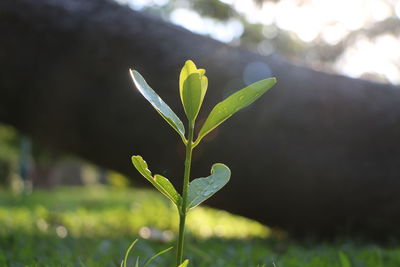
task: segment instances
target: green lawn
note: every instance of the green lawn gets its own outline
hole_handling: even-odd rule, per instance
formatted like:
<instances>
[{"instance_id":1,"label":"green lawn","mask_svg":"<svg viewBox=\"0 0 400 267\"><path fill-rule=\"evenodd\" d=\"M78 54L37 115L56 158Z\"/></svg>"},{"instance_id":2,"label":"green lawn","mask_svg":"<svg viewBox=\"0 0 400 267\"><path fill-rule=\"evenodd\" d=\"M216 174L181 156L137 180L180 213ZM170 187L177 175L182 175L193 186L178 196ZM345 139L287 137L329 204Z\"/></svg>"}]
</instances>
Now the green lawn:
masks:
<instances>
[{"instance_id":1,"label":"green lawn","mask_svg":"<svg viewBox=\"0 0 400 267\"><path fill-rule=\"evenodd\" d=\"M173 245L177 223L176 209L154 191L126 189L113 189L106 187L89 187L87 188L62 188L51 191L36 191L28 196L15 196L5 191L0 191L0 266L111 266L118 266L129 244L139 236L140 240L131 255L130 267L134 265L137 256L144 261L158 251ZM400 267L400 246L383 247L373 243L361 243L348 240L332 243L300 243L288 240L279 240L271 236L271 231L266 227L256 222L221 211L200 207L193 211L188 218L188 239L187 255L194 267L262 266L293 267L298 266L321 267ZM175 255L171 252L157 259L152 266L171 266Z\"/></svg>"}]
</instances>

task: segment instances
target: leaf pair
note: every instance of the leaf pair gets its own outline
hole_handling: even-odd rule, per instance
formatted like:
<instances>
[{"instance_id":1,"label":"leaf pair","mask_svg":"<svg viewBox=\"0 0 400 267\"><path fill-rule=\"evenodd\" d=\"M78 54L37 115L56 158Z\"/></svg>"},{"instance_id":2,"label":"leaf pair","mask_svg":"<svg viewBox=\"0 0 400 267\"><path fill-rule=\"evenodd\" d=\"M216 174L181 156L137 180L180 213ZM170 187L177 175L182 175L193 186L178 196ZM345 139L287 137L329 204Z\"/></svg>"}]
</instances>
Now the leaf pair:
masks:
<instances>
[{"instance_id":1,"label":"leaf pair","mask_svg":"<svg viewBox=\"0 0 400 267\"><path fill-rule=\"evenodd\" d=\"M197 206L219 191L229 181L231 172L228 167L221 163L217 163L212 166L211 176L195 179L189 184L187 204L185 209L189 210ZM141 156L132 156L132 160L133 164L138 171L158 190L174 203L181 210L182 198L168 179L158 174L153 176L146 163Z\"/></svg>"},{"instance_id":2,"label":"leaf pair","mask_svg":"<svg viewBox=\"0 0 400 267\"><path fill-rule=\"evenodd\" d=\"M240 110L251 104L272 87L276 82L276 78L269 78L254 83L235 93L217 104L211 111L201 129L195 142L195 146L198 145L202 138L235 113ZM207 90L208 82L204 69L197 69L194 63L189 59L181 70L179 83L181 100L186 114L190 122L194 122L198 114L204 99L205 94ZM171 109L154 91L146 82L142 76L136 70L130 70L131 75L136 86L141 93L159 113L178 133L181 137L186 145L185 130L182 122L176 114Z\"/></svg>"},{"instance_id":3,"label":"leaf pair","mask_svg":"<svg viewBox=\"0 0 400 267\"><path fill-rule=\"evenodd\" d=\"M205 69L197 69L192 60L187 60L180 73L179 85L180 93L180 97L187 117L189 121L195 121L200 109L206 93L208 85L208 80L205 74Z\"/></svg>"}]
</instances>

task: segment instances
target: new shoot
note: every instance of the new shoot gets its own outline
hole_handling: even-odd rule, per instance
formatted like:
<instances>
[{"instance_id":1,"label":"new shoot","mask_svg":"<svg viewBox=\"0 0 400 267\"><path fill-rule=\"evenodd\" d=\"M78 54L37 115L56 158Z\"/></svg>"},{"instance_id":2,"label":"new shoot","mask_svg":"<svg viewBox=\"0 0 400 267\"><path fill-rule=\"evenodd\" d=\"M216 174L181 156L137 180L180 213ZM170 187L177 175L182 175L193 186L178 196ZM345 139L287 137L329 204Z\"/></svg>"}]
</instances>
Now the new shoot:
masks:
<instances>
[{"instance_id":1,"label":"new shoot","mask_svg":"<svg viewBox=\"0 0 400 267\"><path fill-rule=\"evenodd\" d=\"M179 82L179 89L180 97L188 122L187 126L188 130L187 134L184 125L177 115L170 108L146 82L139 72L134 70L130 70L131 75L135 85L140 92L179 135L185 147L186 153L184 164L183 187L181 194L179 194L171 182L164 176L157 174L153 175L149 169L147 164L140 155L132 156L132 162L136 169L159 191L175 204L178 210L179 216L179 230L176 248L176 266L187 266L188 260L184 260L184 237L186 217L189 211L208 199L228 183L231 175L230 169L225 165L221 163L215 163L211 168L211 174L207 177L199 178L191 180L190 176L192 153L194 148L200 143L203 138L235 113L251 104L271 88L276 82L276 78L270 78L258 81L238 91L217 104L211 111L201 128L196 137L194 135L195 123L204 99L208 85L208 80L205 74L205 70L197 68L193 61L187 60L180 73Z\"/></svg>"}]
</instances>

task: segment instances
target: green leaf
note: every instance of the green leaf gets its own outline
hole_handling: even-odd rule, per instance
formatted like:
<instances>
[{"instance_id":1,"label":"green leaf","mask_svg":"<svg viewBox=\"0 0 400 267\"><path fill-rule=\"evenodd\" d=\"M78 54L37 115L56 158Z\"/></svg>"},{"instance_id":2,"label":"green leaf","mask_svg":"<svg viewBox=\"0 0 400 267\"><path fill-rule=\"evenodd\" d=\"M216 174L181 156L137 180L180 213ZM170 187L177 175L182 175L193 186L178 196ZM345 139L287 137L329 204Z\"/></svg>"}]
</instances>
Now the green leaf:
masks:
<instances>
[{"instance_id":1,"label":"green leaf","mask_svg":"<svg viewBox=\"0 0 400 267\"><path fill-rule=\"evenodd\" d=\"M351 267L351 265L350 261L348 257L344 252L340 251L339 252L339 256L341 264L341 267Z\"/></svg>"},{"instance_id":2,"label":"green leaf","mask_svg":"<svg viewBox=\"0 0 400 267\"><path fill-rule=\"evenodd\" d=\"M204 75L206 70L202 69L197 69L192 60L188 60L183 67L180 74L179 84L180 88L180 95L181 99L184 109L189 121L194 121L198 114L202 104L206 91L207 91L208 81L207 77Z\"/></svg>"},{"instance_id":3,"label":"green leaf","mask_svg":"<svg viewBox=\"0 0 400 267\"><path fill-rule=\"evenodd\" d=\"M87 267L86 264L83 263L85 262L81 261L83 260L79 258L79 263L81 267ZM122 264L122 263L121 262L121 264Z\"/></svg>"},{"instance_id":4,"label":"green leaf","mask_svg":"<svg viewBox=\"0 0 400 267\"><path fill-rule=\"evenodd\" d=\"M154 175L154 178L151 172L148 168L146 161L144 161L142 157L137 155L138 156L132 156L132 162L136 169L157 189L174 203L178 208L181 202L181 197L172 184L168 179L158 174Z\"/></svg>"},{"instance_id":5,"label":"green leaf","mask_svg":"<svg viewBox=\"0 0 400 267\"><path fill-rule=\"evenodd\" d=\"M187 267L189 262L189 261L187 258L183 263L178 266L179 267Z\"/></svg>"},{"instance_id":6,"label":"green leaf","mask_svg":"<svg viewBox=\"0 0 400 267\"><path fill-rule=\"evenodd\" d=\"M166 249L159 252L150 258L143 266L144 267L145 267L150 263L156 258L169 251L174 247L170 247Z\"/></svg>"},{"instance_id":7,"label":"green leaf","mask_svg":"<svg viewBox=\"0 0 400 267\"><path fill-rule=\"evenodd\" d=\"M121 263L120 267L126 267L127 265L126 266L128 258L130 252L138 241L138 239L137 239L135 240L134 240L127 250L125 254L124 260Z\"/></svg>"},{"instance_id":8,"label":"green leaf","mask_svg":"<svg viewBox=\"0 0 400 267\"><path fill-rule=\"evenodd\" d=\"M201 101L201 79L199 74L197 73L193 73L187 77L184 83L182 93L184 110L189 121L194 121L196 118L200 109Z\"/></svg>"},{"instance_id":9,"label":"green leaf","mask_svg":"<svg viewBox=\"0 0 400 267\"><path fill-rule=\"evenodd\" d=\"M188 193L188 200L187 204L188 210L195 207L210 197L218 191L227 184L230 178L231 172L229 168L225 165L220 163L215 163L212 167L210 176L203 178L199 178L195 179L189 184Z\"/></svg>"},{"instance_id":10,"label":"green leaf","mask_svg":"<svg viewBox=\"0 0 400 267\"><path fill-rule=\"evenodd\" d=\"M220 102L213 108L205 122L202 127L198 135L195 145L199 143L202 138L235 113L251 104L260 97L273 86L276 82L276 78L269 78L254 83L235 93L228 97L224 100Z\"/></svg>"},{"instance_id":11,"label":"green leaf","mask_svg":"<svg viewBox=\"0 0 400 267\"><path fill-rule=\"evenodd\" d=\"M183 85L188 76L193 73L198 73L198 70L196 66L193 61L189 60L187 60L181 70L179 79L179 83L180 95L182 103L183 105Z\"/></svg>"},{"instance_id":12,"label":"green leaf","mask_svg":"<svg viewBox=\"0 0 400 267\"><path fill-rule=\"evenodd\" d=\"M172 110L158 95L147 83L144 79L140 74L140 73L135 70L130 70L130 73L135 85L140 92L151 104L156 110L178 133L181 137L185 144L186 143L185 134L185 130L184 126L182 122L179 118Z\"/></svg>"}]
</instances>

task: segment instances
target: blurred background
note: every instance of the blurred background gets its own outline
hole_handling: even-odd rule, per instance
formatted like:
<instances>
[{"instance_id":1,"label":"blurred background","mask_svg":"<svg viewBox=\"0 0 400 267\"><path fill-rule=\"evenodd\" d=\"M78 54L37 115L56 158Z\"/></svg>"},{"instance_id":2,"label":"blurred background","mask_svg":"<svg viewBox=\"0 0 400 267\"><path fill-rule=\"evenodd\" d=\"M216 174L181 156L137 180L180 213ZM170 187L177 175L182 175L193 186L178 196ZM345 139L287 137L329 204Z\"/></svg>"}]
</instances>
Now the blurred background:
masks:
<instances>
[{"instance_id":1,"label":"blurred background","mask_svg":"<svg viewBox=\"0 0 400 267\"><path fill-rule=\"evenodd\" d=\"M197 0L193 1L169 0L146 1L116 0L120 3L128 5L134 9L153 14L196 33L203 34L220 41L236 46L240 45L264 55L277 53L292 61L298 62L325 71L338 73L357 78L364 78L382 82L400 84L400 53L399 49L400 25L400 2L393 0L342 0L334 1L324 0L320 1L306 0L241 1L237 0Z\"/></svg>"},{"instance_id":2,"label":"blurred background","mask_svg":"<svg viewBox=\"0 0 400 267\"><path fill-rule=\"evenodd\" d=\"M262 55L278 54L289 61L329 73L336 73L381 83L400 84L400 2L396 0L261 0L257 1L227 0L114 0L121 4L183 27L195 33L208 36L222 42L252 50ZM60 238L104 237L96 251L98 257L111 246L110 235L118 236L131 235L163 242L171 242L177 227L173 208L163 200L154 195L152 190L136 189L134 179L143 179L137 176L132 180L118 172L97 166L74 155L64 154L35 142L10 125L0 124L0 183L2 188L0 201L0 233L11 238L10 233L39 233ZM254 221L213 209L201 208L193 214L189 223L189 230L195 238L264 238L272 235L271 229ZM14 250L3 251L0 261L7 262L7 257L25 263L38 252L25 252L26 256L16 253L20 240L11 242ZM278 256L282 247L278 246L267 256L269 261ZM125 241L116 247L121 253L129 242ZM279 240L285 237L284 233L275 229L275 235ZM144 253L152 253L151 249L143 246ZM129 220L128 224L121 223L121 217ZM191 252L197 256L203 253L195 250ZM3 249L10 244L2 240ZM203 255L202 259L207 263L208 257ZM217 266L230 266L225 262ZM130 190L136 191L133 198ZM108 262L110 258L103 258L104 262Z\"/></svg>"},{"instance_id":3,"label":"blurred background","mask_svg":"<svg viewBox=\"0 0 400 267\"><path fill-rule=\"evenodd\" d=\"M234 46L241 46L264 55L276 53L291 61L327 72L337 73L356 78L361 78L384 83L400 84L400 2L393 0L365 0L339 1L285 0L263 1L205 0L186 1L182 0L116 0L120 4L127 5L135 10L154 15L185 28L195 33L202 34ZM3 186L9 186L16 190L24 184L29 188L33 186L44 187L66 184L72 185L98 183L110 183L120 186L128 186L129 180L119 174L85 162L74 156L60 154L32 142L28 136L24 136L11 126L0 124L0 180Z\"/></svg>"}]
</instances>

